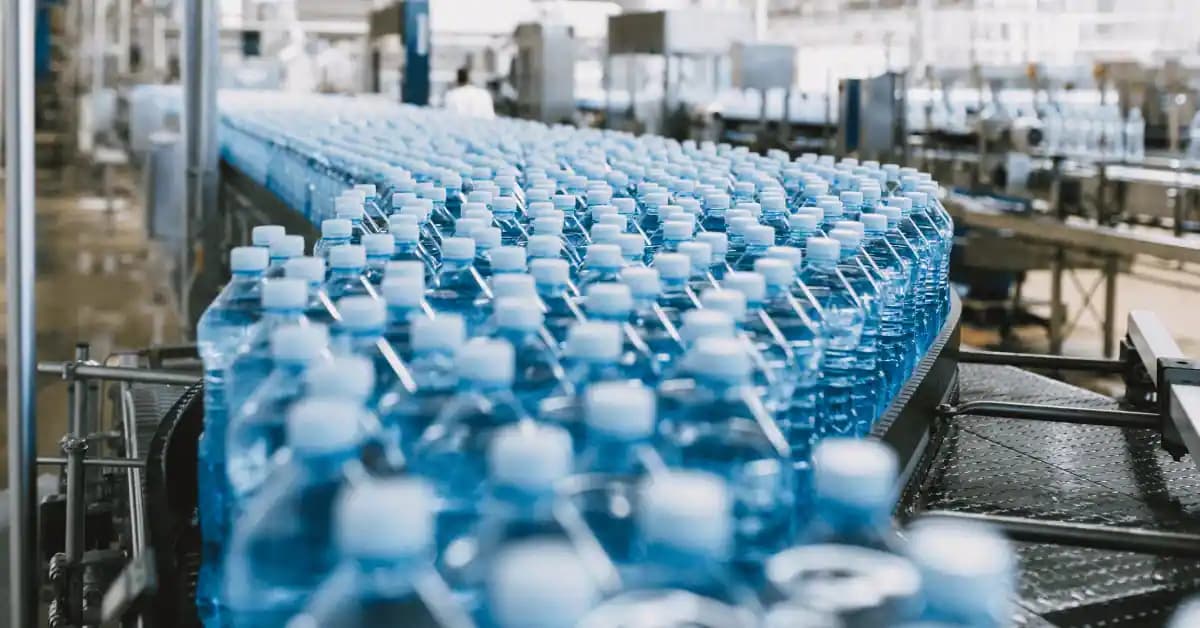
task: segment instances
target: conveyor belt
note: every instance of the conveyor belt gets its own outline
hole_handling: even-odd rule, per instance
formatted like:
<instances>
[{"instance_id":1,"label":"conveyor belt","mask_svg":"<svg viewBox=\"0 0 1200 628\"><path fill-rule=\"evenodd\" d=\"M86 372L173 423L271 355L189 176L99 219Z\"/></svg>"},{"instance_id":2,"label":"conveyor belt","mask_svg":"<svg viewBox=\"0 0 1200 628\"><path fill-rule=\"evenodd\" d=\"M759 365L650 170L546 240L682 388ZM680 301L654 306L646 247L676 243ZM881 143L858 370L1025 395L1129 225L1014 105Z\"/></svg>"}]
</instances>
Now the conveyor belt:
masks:
<instances>
[{"instance_id":1,"label":"conveyor belt","mask_svg":"<svg viewBox=\"0 0 1200 628\"><path fill-rule=\"evenodd\" d=\"M947 510L1179 532L1200 532L1200 473L1190 459L1176 462L1158 446L1159 435L1152 431L972 416L952 418L927 450L928 470L908 504L922 510ZM1046 544L1021 543L1017 546L1021 565L1020 602L1022 609L1056 626L1160 626L1182 597L1200 592L1200 561ZM1013 367L968 364L960 365L959 397L963 401L985 399L1094 408L1116 408L1115 400ZM1025 625L1044 625L1027 616Z\"/></svg>"}]
</instances>

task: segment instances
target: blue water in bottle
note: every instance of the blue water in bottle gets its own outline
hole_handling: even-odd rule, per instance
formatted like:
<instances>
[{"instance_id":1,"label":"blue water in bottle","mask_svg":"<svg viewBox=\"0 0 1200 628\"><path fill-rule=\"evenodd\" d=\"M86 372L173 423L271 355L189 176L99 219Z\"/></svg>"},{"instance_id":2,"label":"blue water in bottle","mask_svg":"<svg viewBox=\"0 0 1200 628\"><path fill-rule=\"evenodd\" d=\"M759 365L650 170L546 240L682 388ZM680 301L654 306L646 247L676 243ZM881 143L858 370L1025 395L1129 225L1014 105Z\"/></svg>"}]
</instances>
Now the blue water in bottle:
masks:
<instances>
[{"instance_id":1,"label":"blue water in bottle","mask_svg":"<svg viewBox=\"0 0 1200 628\"><path fill-rule=\"evenodd\" d=\"M673 322L678 323L682 313L699 307L698 297L689 284L692 274L692 259L685 254L677 253L659 253L655 258L653 267L657 272L659 280L657 286L659 290L655 299L665 316Z\"/></svg>"},{"instance_id":2,"label":"blue water in bottle","mask_svg":"<svg viewBox=\"0 0 1200 628\"><path fill-rule=\"evenodd\" d=\"M819 436L847 436L855 434L857 421L853 406L852 391L856 376L855 352L861 340L864 314L859 300L837 267L840 251L840 243L829 238L810 238L806 249L808 261L800 279L822 310L825 347L822 362L822 413L818 425Z\"/></svg>"},{"instance_id":3,"label":"blue water in bottle","mask_svg":"<svg viewBox=\"0 0 1200 628\"><path fill-rule=\"evenodd\" d=\"M919 323L922 317L918 314L916 293L920 288L921 257L919 251L903 233L900 227L902 216L900 208L893 206L880 207L878 213L886 217L888 225L885 239L895 252L904 260L908 274L903 304L903 323L897 333L883 336L882 340L898 345L904 361L900 368L903 380L912 371L918 358L919 348Z\"/></svg>"},{"instance_id":4,"label":"blue water in bottle","mask_svg":"<svg viewBox=\"0 0 1200 628\"><path fill-rule=\"evenodd\" d=\"M475 522L486 477L484 463L486 448L496 430L505 425L519 421L527 416L512 392L515 364L514 350L507 341L476 338L465 344L458 352L455 359L459 378L458 391L442 406L436 418L412 444L411 469L431 479L442 504L438 517L438 545L440 549L466 532Z\"/></svg>"},{"instance_id":5,"label":"blue water in bottle","mask_svg":"<svg viewBox=\"0 0 1200 628\"><path fill-rule=\"evenodd\" d=\"M335 320L334 313L336 309L324 290L323 286L325 279L325 260L317 257L299 257L288 261L285 270L285 277L303 280L307 286L307 302L304 309L305 317L312 322L332 325Z\"/></svg>"},{"instance_id":6,"label":"blue water in bottle","mask_svg":"<svg viewBox=\"0 0 1200 628\"><path fill-rule=\"evenodd\" d=\"M534 259L530 264L530 273L534 279L538 296L545 307L544 325L556 342L560 344L564 341L570 328L579 322L581 315L569 297L570 275L569 263L560 258Z\"/></svg>"},{"instance_id":7,"label":"blue water in bottle","mask_svg":"<svg viewBox=\"0 0 1200 628\"><path fill-rule=\"evenodd\" d=\"M663 306L664 288L658 268L630 267L623 270L621 274L622 283L628 288L633 299L632 325L653 356L655 372L668 373L673 363L682 353L683 349L677 326L682 311ZM673 281L676 285L673 291L678 292L682 286L686 290L686 281L677 273ZM669 261L677 261L682 257L675 254L660 254L658 261L662 261L665 255ZM698 306L698 302L687 307L685 311Z\"/></svg>"},{"instance_id":8,"label":"blue water in bottle","mask_svg":"<svg viewBox=\"0 0 1200 628\"><path fill-rule=\"evenodd\" d=\"M378 407L379 419L383 430L400 434L399 444L405 455L410 454L412 445L432 422L457 389L459 377L455 364L455 354L465 341L465 328L462 318L453 314L442 314L435 318L418 317L412 321L412 358L408 361L415 389L397 382L380 396Z\"/></svg>"},{"instance_id":9,"label":"blue water in bottle","mask_svg":"<svg viewBox=\"0 0 1200 628\"><path fill-rule=\"evenodd\" d=\"M364 271L364 275L368 282L377 287L383 281L386 265L394 255L395 245L393 237L387 233L365 234L362 239L362 244L366 254L366 265Z\"/></svg>"},{"instance_id":10,"label":"blue water in bottle","mask_svg":"<svg viewBox=\"0 0 1200 628\"><path fill-rule=\"evenodd\" d=\"M344 402L314 399L299 402L290 410L287 420L287 446L292 454L287 462L272 474L235 524L232 540L225 565L224 596L229 606L228 625L237 628L284 626L290 617L301 611L311 595L336 565L337 557L333 536L334 503L344 487L363 472L357 460L359 442L359 408Z\"/></svg>"},{"instance_id":11,"label":"blue water in bottle","mask_svg":"<svg viewBox=\"0 0 1200 628\"><path fill-rule=\"evenodd\" d=\"M385 327L383 336L402 360L409 360L412 354L411 331L413 323L417 318L431 318L431 312L424 300L425 282L420 274L404 276L392 276L385 279L379 288L387 310Z\"/></svg>"},{"instance_id":12,"label":"blue water in bottle","mask_svg":"<svg viewBox=\"0 0 1200 628\"><path fill-rule=\"evenodd\" d=\"M687 353L684 364L695 385L661 390L665 408L664 427L672 446L679 449L679 465L718 474L728 482L734 503L735 535L733 558L736 564L751 571L764 558L786 546L793 534L795 487L790 448L777 424L764 407L751 385L752 362L743 345L736 340L723 338L701 338Z\"/></svg>"},{"instance_id":13,"label":"blue water in bottle","mask_svg":"<svg viewBox=\"0 0 1200 628\"><path fill-rule=\"evenodd\" d=\"M328 257L329 276L323 287L329 298L336 303L345 296L371 295L372 291L365 275L366 267L366 252L364 247L360 245L342 245L330 249Z\"/></svg>"},{"instance_id":14,"label":"blue water in bottle","mask_svg":"<svg viewBox=\"0 0 1200 628\"><path fill-rule=\"evenodd\" d=\"M371 363L374 377L374 385L367 398L367 404L373 407L382 393L390 388L398 378L411 378L411 374L394 349L386 340L384 336L387 319L387 307L384 301L370 296L361 295L342 298L336 303L342 318L333 333L332 347L335 353L341 355L357 355L368 359Z\"/></svg>"},{"instance_id":15,"label":"blue water in bottle","mask_svg":"<svg viewBox=\"0 0 1200 628\"><path fill-rule=\"evenodd\" d=\"M908 261L898 253L885 237L888 230L888 217L882 213L866 213L862 216L865 229L864 238L864 250L880 271L883 299L880 305L880 317L878 358L877 362L884 379L886 394L882 397L885 401L895 395L907 376L905 354L911 344L905 316L905 306L908 296L910 270Z\"/></svg>"},{"instance_id":16,"label":"blue water in bottle","mask_svg":"<svg viewBox=\"0 0 1200 628\"><path fill-rule=\"evenodd\" d=\"M352 224L347 220L335 218L322 221L321 226L321 238L314 244L313 255L328 260L329 251L336 246L351 244Z\"/></svg>"},{"instance_id":17,"label":"blue water in bottle","mask_svg":"<svg viewBox=\"0 0 1200 628\"><path fill-rule=\"evenodd\" d=\"M486 307L490 299L490 291L484 279L474 268L475 252L475 243L471 238L451 237L443 241L443 258L433 283L427 291L426 299L436 313L451 313L461 315L467 324L468 333L472 333L483 321L486 314Z\"/></svg>"},{"instance_id":18,"label":"blue water in bottle","mask_svg":"<svg viewBox=\"0 0 1200 628\"><path fill-rule=\"evenodd\" d=\"M226 378L237 348L261 315L260 298L263 274L269 262L266 249L255 247L236 247L230 253L231 280L203 313L197 326L197 345L204 367L204 431L198 443L198 494L202 543L202 562L196 595L199 617L208 625L219 625L221 620L218 606L220 558L228 538L223 519L227 494L225 475L225 436L230 410L226 394Z\"/></svg>"},{"instance_id":19,"label":"blue water in bottle","mask_svg":"<svg viewBox=\"0 0 1200 628\"><path fill-rule=\"evenodd\" d=\"M564 378L564 373L556 355L555 349L542 332L544 319L540 303L532 297L507 297L496 300L493 314L494 336L509 341L516 353L516 374L513 384L513 391L528 416L539 416L541 403L556 389Z\"/></svg>"},{"instance_id":20,"label":"blue water in bottle","mask_svg":"<svg viewBox=\"0 0 1200 628\"><path fill-rule=\"evenodd\" d=\"M930 241L912 218L912 199L904 197L893 197L888 199L888 205L900 209L899 232L905 239L916 255L915 278L909 291L913 309L908 319L914 324L916 353L922 353L932 339L928 331L933 325L932 311L935 301L936 278L935 253L936 244ZM895 242L890 233L889 240Z\"/></svg>"},{"instance_id":21,"label":"blue water in bottle","mask_svg":"<svg viewBox=\"0 0 1200 628\"><path fill-rule=\"evenodd\" d=\"M232 416L240 411L242 404L267 376L273 367L270 343L271 336L277 328L291 324L309 324L308 319L302 314L308 299L308 290L305 281L289 278L268 279L263 283L261 295L262 316L245 334L227 371L226 401L228 410Z\"/></svg>"},{"instance_id":22,"label":"blue water in bottle","mask_svg":"<svg viewBox=\"0 0 1200 628\"><path fill-rule=\"evenodd\" d=\"M856 430L859 436L864 436L869 432L883 401L885 389L882 371L877 363L879 331L882 303L885 296L876 280L873 267L861 247L861 236L855 229L839 226L830 233L831 237L840 243L840 255L838 269L858 298L863 314L862 334L855 355L856 376L852 394L857 424ZM849 223L843 222L838 225L861 225L861 223Z\"/></svg>"},{"instance_id":23,"label":"blue water in bottle","mask_svg":"<svg viewBox=\"0 0 1200 628\"><path fill-rule=\"evenodd\" d=\"M661 365L654 352L647 344L639 332L631 323L633 312L633 296L628 286L618 283L597 283L588 288L585 298L586 315L589 320L609 322L619 326L622 334L622 353L620 361L621 367L626 377L649 383L659 381L663 375Z\"/></svg>"},{"instance_id":24,"label":"blue water in bottle","mask_svg":"<svg viewBox=\"0 0 1200 628\"><path fill-rule=\"evenodd\" d=\"M814 501L811 520L803 536L806 543L837 543L889 550L896 546L891 520L891 513L897 498L895 484L898 471L898 460L892 449L882 442L866 439L828 438L820 442L813 453Z\"/></svg>"}]
</instances>

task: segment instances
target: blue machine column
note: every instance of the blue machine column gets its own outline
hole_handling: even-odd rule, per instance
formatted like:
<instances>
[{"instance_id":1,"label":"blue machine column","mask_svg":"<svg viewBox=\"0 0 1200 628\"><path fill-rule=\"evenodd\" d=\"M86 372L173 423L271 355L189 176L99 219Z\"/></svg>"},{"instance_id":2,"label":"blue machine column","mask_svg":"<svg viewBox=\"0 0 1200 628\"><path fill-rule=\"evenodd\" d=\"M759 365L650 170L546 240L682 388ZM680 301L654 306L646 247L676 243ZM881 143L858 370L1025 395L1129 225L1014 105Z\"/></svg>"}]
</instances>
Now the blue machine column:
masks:
<instances>
[{"instance_id":1,"label":"blue machine column","mask_svg":"<svg viewBox=\"0 0 1200 628\"><path fill-rule=\"evenodd\" d=\"M402 81L401 96L404 103L420 105L428 105L431 91L430 70L430 9L428 0L408 0L402 3L405 53L404 71Z\"/></svg>"}]
</instances>

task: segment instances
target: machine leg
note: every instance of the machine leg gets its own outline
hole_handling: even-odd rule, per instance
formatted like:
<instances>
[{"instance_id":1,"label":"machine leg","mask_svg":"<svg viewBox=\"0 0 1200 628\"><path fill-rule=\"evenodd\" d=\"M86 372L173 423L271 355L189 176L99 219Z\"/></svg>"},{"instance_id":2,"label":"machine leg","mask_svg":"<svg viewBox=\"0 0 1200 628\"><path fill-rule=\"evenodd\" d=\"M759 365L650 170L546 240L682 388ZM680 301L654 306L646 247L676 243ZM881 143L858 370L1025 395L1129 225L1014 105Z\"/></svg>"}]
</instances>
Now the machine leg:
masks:
<instances>
[{"instance_id":1,"label":"machine leg","mask_svg":"<svg viewBox=\"0 0 1200 628\"><path fill-rule=\"evenodd\" d=\"M1049 336L1050 354L1062 354L1064 328L1063 277L1065 270L1065 250L1059 246L1055 250L1052 268L1050 306Z\"/></svg>"}]
</instances>

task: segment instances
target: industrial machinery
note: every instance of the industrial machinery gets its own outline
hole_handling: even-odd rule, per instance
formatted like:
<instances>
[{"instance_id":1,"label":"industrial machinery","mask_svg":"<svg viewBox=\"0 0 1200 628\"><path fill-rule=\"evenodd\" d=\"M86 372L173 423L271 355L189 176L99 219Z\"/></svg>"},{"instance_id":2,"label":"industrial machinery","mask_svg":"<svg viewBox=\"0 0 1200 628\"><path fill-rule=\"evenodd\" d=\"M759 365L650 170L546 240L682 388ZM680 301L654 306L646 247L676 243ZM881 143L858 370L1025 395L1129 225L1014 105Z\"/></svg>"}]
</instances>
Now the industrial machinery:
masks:
<instances>
[{"instance_id":1,"label":"industrial machinery","mask_svg":"<svg viewBox=\"0 0 1200 628\"><path fill-rule=\"evenodd\" d=\"M552 123L572 120L575 109L575 74L574 38L570 28L563 24L537 23L519 24L514 34L517 50L514 72L518 116Z\"/></svg>"}]
</instances>

